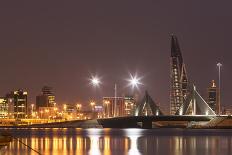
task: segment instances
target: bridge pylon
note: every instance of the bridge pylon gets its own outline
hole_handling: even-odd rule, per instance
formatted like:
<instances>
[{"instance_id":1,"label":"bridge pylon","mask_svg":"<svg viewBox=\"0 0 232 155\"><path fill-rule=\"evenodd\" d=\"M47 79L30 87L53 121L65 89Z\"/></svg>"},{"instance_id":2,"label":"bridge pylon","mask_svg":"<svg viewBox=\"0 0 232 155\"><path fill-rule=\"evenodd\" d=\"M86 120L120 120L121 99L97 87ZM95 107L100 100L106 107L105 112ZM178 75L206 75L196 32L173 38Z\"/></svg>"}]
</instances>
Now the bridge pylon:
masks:
<instances>
[{"instance_id":1,"label":"bridge pylon","mask_svg":"<svg viewBox=\"0 0 232 155\"><path fill-rule=\"evenodd\" d=\"M148 93L149 92L145 91L145 95L142 100L138 105L135 111L135 116L141 116L154 115L158 116L159 115L163 115L163 113L160 109L160 107L156 104Z\"/></svg>"},{"instance_id":2,"label":"bridge pylon","mask_svg":"<svg viewBox=\"0 0 232 155\"><path fill-rule=\"evenodd\" d=\"M196 89L196 86L192 84L192 86L190 88L190 92L186 98L185 98L184 102L181 106L177 111L175 115L216 115L216 114L210 107L206 102L201 96Z\"/></svg>"}]
</instances>

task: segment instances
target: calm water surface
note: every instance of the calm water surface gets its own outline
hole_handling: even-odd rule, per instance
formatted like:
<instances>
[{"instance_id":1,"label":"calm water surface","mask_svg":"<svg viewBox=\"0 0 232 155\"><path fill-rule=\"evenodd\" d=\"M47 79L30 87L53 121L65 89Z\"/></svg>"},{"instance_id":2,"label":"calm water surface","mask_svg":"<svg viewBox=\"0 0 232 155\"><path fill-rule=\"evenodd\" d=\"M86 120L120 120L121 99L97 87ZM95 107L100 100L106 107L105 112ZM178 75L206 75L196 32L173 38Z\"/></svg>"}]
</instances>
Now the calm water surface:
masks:
<instances>
[{"instance_id":1,"label":"calm water surface","mask_svg":"<svg viewBox=\"0 0 232 155\"><path fill-rule=\"evenodd\" d=\"M179 129L154 129L150 130L136 129L6 129L11 133L18 139L19 140L13 140L8 146L1 148L0 153L2 155L36 155L37 153L28 148L18 141L20 140L42 154L49 155L70 155L74 154L79 155L83 155L87 154L92 155L101 155L99 154L108 155L143 155L141 154L150 155L226 155L232 155L232 130L201 130ZM4 129L0 129L1 132Z\"/></svg>"}]
</instances>

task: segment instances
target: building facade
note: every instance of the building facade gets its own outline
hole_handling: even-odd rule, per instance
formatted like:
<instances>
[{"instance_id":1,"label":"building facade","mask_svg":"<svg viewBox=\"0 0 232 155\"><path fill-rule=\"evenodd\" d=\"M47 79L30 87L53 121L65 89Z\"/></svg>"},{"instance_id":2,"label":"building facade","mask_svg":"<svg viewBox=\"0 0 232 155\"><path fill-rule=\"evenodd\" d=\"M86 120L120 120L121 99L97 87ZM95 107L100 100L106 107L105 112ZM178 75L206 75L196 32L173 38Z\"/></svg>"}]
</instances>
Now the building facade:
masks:
<instances>
[{"instance_id":1,"label":"building facade","mask_svg":"<svg viewBox=\"0 0 232 155\"><path fill-rule=\"evenodd\" d=\"M134 114L135 106L135 101L133 97L129 97L129 96L127 97L103 97L103 116L107 118L110 117L115 117L126 116L133 115Z\"/></svg>"},{"instance_id":2,"label":"building facade","mask_svg":"<svg viewBox=\"0 0 232 155\"><path fill-rule=\"evenodd\" d=\"M177 38L176 36L172 35L171 38L171 60L170 58L171 71L170 75L171 77L171 81L170 100L170 113L171 115L175 115L178 110L184 102L185 99L188 94L188 79L185 66L182 55Z\"/></svg>"},{"instance_id":3,"label":"building facade","mask_svg":"<svg viewBox=\"0 0 232 155\"><path fill-rule=\"evenodd\" d=\"M135 98L132 96L126 96L124 97L125 111L125 115L127 116L131 116L135 114L136 105Z\"/></svg>"},{"instance_id":4,"label":"building facade","mask_svg":"<svg viewBox=\"0 0 232 155\"><path fill-rule=\"evenodd\" d=\"M9 110L8 104L6 99L2 97L0 99L0 118L8 118Z\"/></svg>"},{"instance_id":5,"label":"building facade","mask_svg":"<svg viewBox=\"0 0 232 155\"><path fill-rule=\"evenodd\" d=\"M218 114L219 110L218 98L219 92L217 86L216 88L216 84L214 80L212 80L211 83L210 87L207 89L207 95L208 93L207 98L207 102L211 109L217 114Z\"/></svg>"},{"instance_id":6,"label":"building facade","mask_svg":"<svg viewBox=\"0 0 232 155\"><path fill-rule=\"evenodd\" d=\"M38 112L38 117L42 119L56 119L58 116L57 110L59 110L55 107L39 107L39 112L38 110L39 114Z\"/></svg>"},{"instance_id":7,"label":"building facade","mask_svg":"<svg viewBox=\"0 0 232 155\"><path fill-rule=\"evenodd\" d=\"M42 89L42 91L40 95L36 96L36 110L37 110L41 107L54 107L55 105L55 96L53 92L51 87L45 86Z\"/></svg>"},{"instance_id":8,"label":"building facade","mask_svg":"<svg viewBox=\"0 0 232 155\"><path fill-rule=\"evenodd\" d=\"M76 119L77 119L77 110L76 106L68 104L64 104L63 107L63 111L62 118L67 120Z\"/></svg>"},{"instance_id":9,"label":"building facade","mask_svg":"<svg viewBox=\"0 0 232 155\"><path fill-rule=\"evenodd\" d=\"M27 118L28 108L28 102L27 97L28 93L27 92L20 89L19 90L11 92L6 95L6 101L8 105L9 118L21 119L22 118Z\"/></svg>"}]
</instances>

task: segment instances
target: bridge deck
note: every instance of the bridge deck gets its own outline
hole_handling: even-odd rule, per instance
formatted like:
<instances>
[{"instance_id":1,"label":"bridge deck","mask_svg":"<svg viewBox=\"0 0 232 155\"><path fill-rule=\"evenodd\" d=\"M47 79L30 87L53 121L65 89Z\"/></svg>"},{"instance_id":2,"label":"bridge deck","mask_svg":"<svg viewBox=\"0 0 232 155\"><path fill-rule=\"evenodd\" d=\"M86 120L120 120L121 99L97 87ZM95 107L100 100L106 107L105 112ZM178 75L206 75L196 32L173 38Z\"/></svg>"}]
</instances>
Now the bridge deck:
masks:
<instances>
[{"instance_id":1,"label":"bridge deck","mask_svg":"<svg viewBox=\"0 0 232 155\"><path fill-rule=\"evenodd\" d=\"M170 122L169 124L174 126L175 122L185 122L185 124L192 121L198 122L203 121L209 121L216 116L129 116L127 117L120 117L110 118L98 119L98 123L104 127L105 128L135 128L139 127L146 128L152 128L152 123L155 122ZM138 125L141 124L143 125Z\"/></svg>"}]
</instances>

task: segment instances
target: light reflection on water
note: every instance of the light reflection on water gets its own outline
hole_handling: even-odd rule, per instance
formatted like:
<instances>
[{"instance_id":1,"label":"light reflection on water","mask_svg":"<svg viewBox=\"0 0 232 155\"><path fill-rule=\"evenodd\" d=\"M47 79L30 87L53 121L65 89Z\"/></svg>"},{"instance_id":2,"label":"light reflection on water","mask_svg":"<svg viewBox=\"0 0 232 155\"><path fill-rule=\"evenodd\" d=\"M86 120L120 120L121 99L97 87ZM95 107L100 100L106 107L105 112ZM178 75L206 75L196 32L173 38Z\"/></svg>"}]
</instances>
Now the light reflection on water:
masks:
<instances>
[{"instance_id":1,"label":"light reflection on water","mask_svg":"<svg viewBox=\"0 0 232 155\"><path fill-rule=\"evenodd\" d=\"M56 154L67 155L71 154L83 155L87 154L94 155L125 155L159 154L174 155L203 155L232 154L232 130L195 130L173 129L155 129L151 130L133 129L10 129L9 131L16 137L34 149L44 154ZM15 140L0 150L0 154L11 155L29 155L37 154L17 141Z\"/></svg>"}]
</instances>

